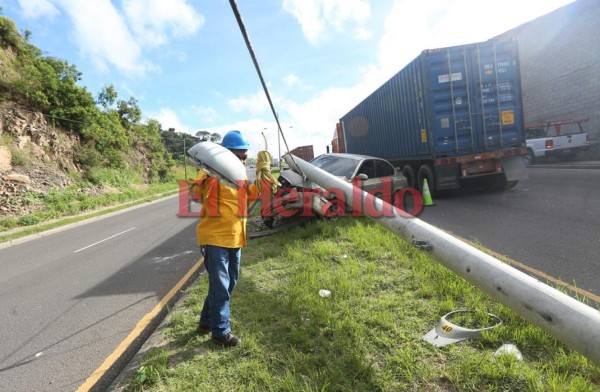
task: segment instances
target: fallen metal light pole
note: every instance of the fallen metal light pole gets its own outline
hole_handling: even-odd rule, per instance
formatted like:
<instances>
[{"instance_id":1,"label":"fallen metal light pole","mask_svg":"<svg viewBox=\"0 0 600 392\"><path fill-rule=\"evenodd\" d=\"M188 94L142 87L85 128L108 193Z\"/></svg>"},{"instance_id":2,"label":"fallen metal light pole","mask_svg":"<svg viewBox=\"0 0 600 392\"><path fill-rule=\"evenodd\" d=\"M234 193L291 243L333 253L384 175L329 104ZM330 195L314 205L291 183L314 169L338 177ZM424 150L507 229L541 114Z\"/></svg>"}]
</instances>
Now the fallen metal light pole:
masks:
<instances>
[{"instance_id":1,"label":"fallen metal light pole","mask_svg":"<svg viewBox=\"0 0 600 392\"><path fill-rule=\"evenodd\" d=\"M415 217L407 217L394 208L394 216L371 218L377 223L397 235L426 250L431 257L537 326L541 328L569 347L579 352L597 364L600 364L600 312L481 251L457 239L437 228ZM344 193L349 201L349 195L358 195L351 184L320 169L295 156L288 154L284 157L291 168L298 168L307 178L325 189L335 189ZM361 190L362 205L369 203L382 212L385 202Z\"/></svg>"}]
</instances>

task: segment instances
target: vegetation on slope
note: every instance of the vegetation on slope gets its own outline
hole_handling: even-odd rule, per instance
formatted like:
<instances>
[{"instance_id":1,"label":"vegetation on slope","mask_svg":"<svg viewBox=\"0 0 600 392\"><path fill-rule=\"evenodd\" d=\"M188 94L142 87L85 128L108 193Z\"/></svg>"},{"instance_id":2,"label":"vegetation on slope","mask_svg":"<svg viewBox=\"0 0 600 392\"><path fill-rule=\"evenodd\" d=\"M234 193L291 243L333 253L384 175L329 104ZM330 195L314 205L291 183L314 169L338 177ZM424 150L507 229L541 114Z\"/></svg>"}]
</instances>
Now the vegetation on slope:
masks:
<instances>
[{"instance_id":1,"label":"vegetation on slope","mask_svg":"<svg viewBox=\"0 0 600 392\"><path fill-rule=\"evenodd\" d=\"M84 179L94 180L93 174L99 167L121 170L129 169L138 172L143 179L149 182L171 180L170 173L174 162L161 137L161 124L154 119L142 124L142 112L135 98L119 99L113 85L105 86L96 98L84 87L77 86L82 76L75 66L55 57L43 55L41 50L29 42L30 32L26 31L21 36L12 20L0 16L0 60L2 67L0 78L0 102L3 106L43 113L50 126L70 134L74 133L79 138L80 144L75 154L74 160ZM0 133L11 133L6 127Z\"/></svg>"}]
</instances>

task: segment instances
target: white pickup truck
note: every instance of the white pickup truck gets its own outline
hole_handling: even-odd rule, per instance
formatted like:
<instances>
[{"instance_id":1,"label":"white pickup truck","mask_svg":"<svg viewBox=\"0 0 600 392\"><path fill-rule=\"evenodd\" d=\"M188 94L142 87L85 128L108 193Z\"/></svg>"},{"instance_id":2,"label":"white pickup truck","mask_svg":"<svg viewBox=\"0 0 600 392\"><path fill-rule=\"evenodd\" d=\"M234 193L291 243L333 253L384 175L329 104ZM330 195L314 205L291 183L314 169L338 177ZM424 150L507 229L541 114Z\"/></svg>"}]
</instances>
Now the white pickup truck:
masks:
<instances>
[{"instance_id":1,"label":"white pickup truck","mask_svg":"<svg viewBox=\"0 0 600 392\"><path fill-rule=\"evenodd\" d=\"M589 137L584 131L581 124L589 120L589 118L579 118L575 119L568 119L549 121L543 121L526 124L525 129L526 145L528 153L525 159L526 166L535 163L536 159L544 157L555 157L559 159L571 159L575 158L577 152L585 150L589 148Z\"/></svg>"}]
</instances>

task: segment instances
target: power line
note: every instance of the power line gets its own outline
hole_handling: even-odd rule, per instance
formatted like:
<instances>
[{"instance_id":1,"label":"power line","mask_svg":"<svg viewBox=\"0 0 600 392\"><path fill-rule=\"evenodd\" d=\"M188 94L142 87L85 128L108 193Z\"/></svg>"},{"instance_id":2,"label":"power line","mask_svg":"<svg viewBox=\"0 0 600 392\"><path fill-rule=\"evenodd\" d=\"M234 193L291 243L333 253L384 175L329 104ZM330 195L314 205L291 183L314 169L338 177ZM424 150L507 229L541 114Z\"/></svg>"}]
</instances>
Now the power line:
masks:
<instances>
[{"instance_id":1,"label":"power line","mask_svg":"<svg viewBox=\"0 0 600 392\"><path fill-rule=\"evenodd\" d=\"M281 135L287 150L289 151L289 147L283 133L281 125L279 121L278 115L275 109L272 101L266 84L263 77L255 54L245 27L240 13L235 0L230 0L230 4L239 26L241 32L244 38L246 45L251 57L265 93L278 127L278 131Z\"/></svg>"},{"instance_id":2,"label":"power line","mask_svg":"<svg viewBox=\"0 0 600 392\"><path fill-rule=\"evenodd\" d=\"M82 124L85 125L94 125L92 124L80 121L68 119L66 118L55 116L38 111L29 110L25 109L12 107L13 108L4 108L0 109L1 110L7 112L14 110L17 110L32 113L41 113L43 116L55 119L59 119L65 121Z\"/></svg>"}]
</instances>

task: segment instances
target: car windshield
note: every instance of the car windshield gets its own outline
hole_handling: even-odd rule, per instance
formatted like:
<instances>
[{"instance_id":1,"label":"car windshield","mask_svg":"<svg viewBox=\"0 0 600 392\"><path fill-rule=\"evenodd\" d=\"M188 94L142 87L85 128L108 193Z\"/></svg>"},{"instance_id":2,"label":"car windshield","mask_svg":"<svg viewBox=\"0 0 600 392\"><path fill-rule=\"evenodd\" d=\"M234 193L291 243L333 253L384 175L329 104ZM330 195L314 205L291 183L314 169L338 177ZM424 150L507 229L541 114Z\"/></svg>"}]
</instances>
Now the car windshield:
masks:
<instances>
[{"instance_id":1,"label":"car windshield","mask_svg":"<svg viewBox=\"0 0 600 392\"><path fill-rule=\"evenodd\" d=\"M357 160L345 157L335 156L322 155L314 159L311 163L315 166L328 172L333 175L338 176L344 177L349 180L354 172L359 161Z\"/></svg>"}]
</instances>

